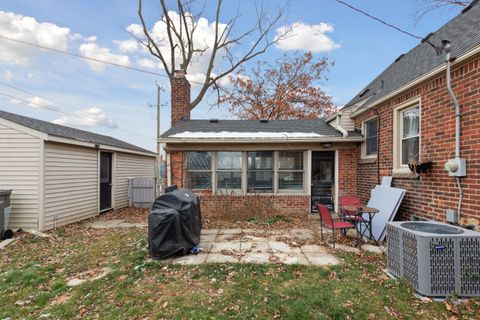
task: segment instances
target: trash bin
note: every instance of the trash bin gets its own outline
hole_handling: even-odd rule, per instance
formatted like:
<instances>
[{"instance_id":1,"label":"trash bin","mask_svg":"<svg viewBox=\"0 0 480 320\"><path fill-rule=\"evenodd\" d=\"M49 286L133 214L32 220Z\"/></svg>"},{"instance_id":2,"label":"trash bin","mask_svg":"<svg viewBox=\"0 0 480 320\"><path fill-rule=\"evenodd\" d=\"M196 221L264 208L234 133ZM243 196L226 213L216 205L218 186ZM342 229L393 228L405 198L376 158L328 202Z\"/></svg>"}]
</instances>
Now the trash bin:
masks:
<instances>
[{"instance_id":1,"label":"trash bin","mask_svg":"<svg viewBox=\"0 0 480 320\"><path fill-rule=\"evenodd\" d=\"M7 229L11 212L10 198L12 190L0 190L0 240L4 240L7 239L12 238L13 234L13 230Z\"/></svg>"},{"instance_id":2,"label":"trash bin","mask_svg":"<svg viewBox=\"0 0 480 320\"><path fill-rule=\"evenodd\" d=\"M148 240L150 256L153 258L160 259L175 255L184 255L197 250L200 240L201 222L200 201L191 190L183 189L179 189L164 194L160 196L155 200L148 218Z\"/></svg>"}]
</instances>

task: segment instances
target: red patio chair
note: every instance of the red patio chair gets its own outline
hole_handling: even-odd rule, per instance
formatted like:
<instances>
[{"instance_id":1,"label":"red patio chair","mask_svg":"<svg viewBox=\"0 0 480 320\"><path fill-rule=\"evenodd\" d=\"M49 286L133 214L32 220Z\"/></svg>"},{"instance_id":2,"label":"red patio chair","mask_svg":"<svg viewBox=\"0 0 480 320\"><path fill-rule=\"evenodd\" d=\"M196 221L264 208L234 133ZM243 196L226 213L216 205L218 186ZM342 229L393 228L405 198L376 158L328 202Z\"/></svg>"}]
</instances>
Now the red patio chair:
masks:
<instances>
[{"instance_id":1,"label":"red patio chair","mask_svg":"<svg viewBox=\"0 0 480 320\"><path fill-rule=\"evenodd\" d=\"M319 203L315 203L319 212L320 217L321 233L321 238L323 242L323 226L332 229L333 245L335 249L335 229L343 230L346 234L347 229L356 229L354 224L350 222L342 221L333 221L343 219L342 217L338 218L333 218L328 207Z\"/></svg>"},{"instance_id":2,"label":"red patio chair","mask_svg":"<svg viewBox=\"0 0 480 320\"><path fill-rule=\"evenodd\" d=\"M362 222L364 219L360 216L355 211L351 211L343 209L344 206L359 206L361 205L361 201L360 197L348 196L341 196L339 198L340 212L343 217L347 220L358 222Z\"/></svg>"}]
</instances>

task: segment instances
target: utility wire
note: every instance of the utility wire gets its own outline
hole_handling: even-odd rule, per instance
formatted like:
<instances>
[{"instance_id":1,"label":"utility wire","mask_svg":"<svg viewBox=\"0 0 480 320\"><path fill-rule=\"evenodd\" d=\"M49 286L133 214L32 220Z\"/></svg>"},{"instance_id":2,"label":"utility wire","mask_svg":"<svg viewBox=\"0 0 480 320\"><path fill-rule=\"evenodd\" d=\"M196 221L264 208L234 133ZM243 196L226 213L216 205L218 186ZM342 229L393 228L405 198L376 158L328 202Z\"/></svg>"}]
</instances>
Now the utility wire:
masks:
<instances>
[{"instance_id":1,"label":"utility wire","mask_svg":"<svg viewBox=\"0 0 480 320\"><path fill-rule=\"evenodd\" d=\"M73 53L66 51L37 44L29 42L8 37L0 34L0 39L6 40L10 41L29 46L32 46L37 48L67 55L74 57L88 60L109 65L127 69L148 74L168 78L168 76L163 74L138 68L128 66L116 63L103 60L82 55Z\"/></svg>"},{"instance_id":2,"label":"utility wire","mask_svg":"<svg viewBox=\"0 0 480 320\"><path fill-rule=\"evenodd\" d=\"M421 40L421 42L424 42L432 46L436 53L440 55L444 48L440 48L435 45L426 38L413 34L398 27L385 21L370 14L342 0L334 0L337 2L343 5L348 7L353 10L370 18L387 26L407 35L414 38Z\"/></svg>"},{"instance_id":3,"label":"utility wire","mask_svg":"<svg viewBox=\"0 0 480 320\"><path fill-rule=\"evenodd\" d=\"M13 89L26 94L39 97L50 101L53 102L66 106L65 104L58 101L56 101L47 97L36 94L20 88L4 82L0 81L0 85ZM45 108L48 106L44 106Z\"/></svg>"},{"instance_id":4,"label":"utility wire","mask_svg":"<svg viewBox=\"0 0 480 320\"><path fill-rule=\"evenodd\" d=\"M111 62L74 53L54 48L48 47L30 42L25 41L16 39L0 34L0 39L15 42L23 45L35 47L41 49L50 51L66 55L82 59L84 59L108 65L126 69L138 72L144 73L161 77L168 78L168 80L170 76L156 72L138 68L116 63ZM189 82L198 84L203 85L203 82L195 81L189 81Z\"/></svg>"},{"instance_id":5,"label":"utility wire","mask_svg":"<svg viewBox=\"0 0 480 320\"><path fill-rule=\"evenodd\" d=\"M26 99L11 95L6 93L0 92L0 95L13 99L20 101L43 108L47 109L51 111L74 117L81 120L95 120L95 119L87 116L83 116L76 114L66 112L59 110L57 106L48 106L33 102ZM150 136L140 134L123 128L120 130L128 132L132 134L139 135L153 140L157 140L156 139ZM35 96L36 95L25 90L11 86L10 87L28 94L34 95ZM43 97L41 97L43 98L51 101L53 101L47 98Z\"/></svg>"}]
</instances>

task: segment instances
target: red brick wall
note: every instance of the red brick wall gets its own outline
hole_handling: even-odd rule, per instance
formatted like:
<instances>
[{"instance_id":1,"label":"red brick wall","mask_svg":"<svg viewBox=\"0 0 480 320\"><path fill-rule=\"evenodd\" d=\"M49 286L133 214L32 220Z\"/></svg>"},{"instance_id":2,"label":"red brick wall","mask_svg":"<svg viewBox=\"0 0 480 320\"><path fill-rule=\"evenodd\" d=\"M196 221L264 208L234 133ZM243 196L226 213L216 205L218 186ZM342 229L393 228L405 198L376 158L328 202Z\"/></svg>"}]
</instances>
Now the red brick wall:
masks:
<instances>
[{"instance_id":1,"label":"red brick wall","mask_svg":"<svg viewBox=\"0 0 480 320\"><path fill-rule=\"evenodd\" d=\"M172 185L177 185L179 189L180 188L184 187L183 180L184 182L185 164L185 153L181 151L172 151L168 153L170 153L171 169Z\"/></svg>"},{"instance_id":2,"label":"red brick wall","mask_svg":"<svg viewBox=\"0 0 480 320\"><path fill-rule=\"evenodd\" d=\"M176 71L175 76L170 79L171 87L171 126L182 120L190 120L190 84L182 71Z\"/></svg>"},{"instance_id":3,"label":"red brick wall","mask_svg":"<svg viewBox=\"0 0 480 320\"><path fill-rule=\"evenodd\" d=\"M356 171L357 153L355 148L350 149L339 149L338 152L338 188L339 196L355 196L357 192L356 193L356 188L357 180Z\"/></svg>"},{"instance_id":4,"label":"red brick wall","mask_svg":"<svg viewBox=\"0 0 480 320\"><path fill-rule=\"evenodd\" d=\"M308 213L310 208L310 197L306 195L288 195L282 194L270 195L255 194L239 195L224 195L204 194L200 196L202 215L211 217L213 216L246 218L251 217L265 217L277 215L299 215Z\"/></svg>"},{"instance_id":5,"label":"red brick wall","mask_svg":"<svg viewBox=\"0 0 480 320\"><path fill-rule=\"evenodd\" d=\"M381 104L377 108L380 119L380 139L377 163L381 176L392 175L393 157L393 109L404 102L416 97L421 97L421 148L425 151L426 155L433 163L432 169L427 173L416 179L408 178L394 178L393 185L408 190L399 211L399 218L407 219L414 215L441 221L445 219L445 209L456 209L459 195L454 178L448 176L443 167L448 158L454 158L455 138L455 122L454 109L446 89L445 76L441 75L418 86ZM453 69L452 77L452 86L461 106L461 157L467 158L467 177L461 179L464 191L464 199L461 213L462 223L478 223L480 216L480 63L478 58ZM369 184L373 182L373 166L368 168L359 165L357 173L357 192L363 197L367 196ZM375 110L371 110L369 114L361 115L355 119L355 126L360 129L363 120L374 115ZM356 149L359 157L361 149Z\"/></svg>"}]
</instances>

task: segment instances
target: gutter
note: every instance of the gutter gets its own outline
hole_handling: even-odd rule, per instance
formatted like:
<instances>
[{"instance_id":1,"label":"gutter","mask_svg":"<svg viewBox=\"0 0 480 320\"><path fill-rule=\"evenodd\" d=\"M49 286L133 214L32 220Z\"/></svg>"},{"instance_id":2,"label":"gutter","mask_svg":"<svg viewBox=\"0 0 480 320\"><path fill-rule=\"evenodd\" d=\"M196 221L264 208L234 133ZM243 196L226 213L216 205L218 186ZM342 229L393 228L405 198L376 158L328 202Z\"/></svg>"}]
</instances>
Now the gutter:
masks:
<instances>
[{"instance_id":1,"label":"gutter","mask_svg":"<svg viewBox=\"0 0 480 320\"><path fill-rule=\"evenodd\" d=\"M344 139L348 137L348 132L342 127L341 126L341 121L342 113L340 112L337 116L337 127L336 129L342 133Z\"/></svg>"},{"instance_id":2,"label":"gutter","mask_svg":"<svg viewBox=\"0 0 480 320\"><path fill-rule=\"evenodd\" d=\"M350 137L345 138L343 137L326 137L306 139L297 139L293 138L275 139L276 140L268 139L243 139L227 138L223 139L219 137L220 138L196 138L163 138L159 140L163 143L177 144L194 143L211 143L215 144L222 143L232 143L236 144L247 143L284 143L288 141L290 143L310 143L333 142L363 142L365 137Z\"/></svg>"},{"instance_id":3,"label":"gutter","mask_svg":"<svg viewBox=\"0 0 480 320\"><path fill-rule=\"evenodd\" d=\"M384 102L401 93L438 74L446 70L446 66L447 65L443 64L438 67L433 69L424 75L419 77L404 85L387 95L374 102L370 105L359 109L352 113L352 117L355 117ZM477 46L457 57L456 58L454 64L457 64L468 59L477 54L480 53L480 45Z\"/></svg>"}]
</instances>

